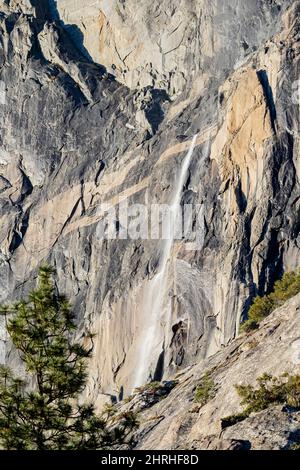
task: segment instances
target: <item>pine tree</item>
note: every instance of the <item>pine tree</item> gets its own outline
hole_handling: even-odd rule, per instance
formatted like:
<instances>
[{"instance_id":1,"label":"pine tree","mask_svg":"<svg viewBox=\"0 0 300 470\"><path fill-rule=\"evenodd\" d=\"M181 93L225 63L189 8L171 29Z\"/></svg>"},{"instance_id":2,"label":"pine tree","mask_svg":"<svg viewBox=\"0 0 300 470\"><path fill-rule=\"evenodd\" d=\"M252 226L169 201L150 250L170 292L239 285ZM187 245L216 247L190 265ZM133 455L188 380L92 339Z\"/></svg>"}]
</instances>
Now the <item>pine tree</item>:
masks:
<instances>
[{"instance_id":1,"label":"pine tree","mask_svg":"<svg viewBox=\"0 0 300 470\"><path fill-rule=\"evenodd\" d=\"M30 293L27 300L22 300L11 306L1 307L1 314L5 315L8 333L14 346L18 350L26 372L25 378L19 378L8 368L1 366L0 371L0 446L5 449L30 450L74 450L110 448L123 442L136 424L135 416L128 414L122 415L117 425L113 423L108 413L97 417L92 404L79 405L78 399L86 384L87 378L86 363L91 354L80 344L73 341L75 326L74 317L68 300L56 292L53 280L54 271L51 267L45 266L40 269L37 289Z\"/></svg>"}]
</instances>

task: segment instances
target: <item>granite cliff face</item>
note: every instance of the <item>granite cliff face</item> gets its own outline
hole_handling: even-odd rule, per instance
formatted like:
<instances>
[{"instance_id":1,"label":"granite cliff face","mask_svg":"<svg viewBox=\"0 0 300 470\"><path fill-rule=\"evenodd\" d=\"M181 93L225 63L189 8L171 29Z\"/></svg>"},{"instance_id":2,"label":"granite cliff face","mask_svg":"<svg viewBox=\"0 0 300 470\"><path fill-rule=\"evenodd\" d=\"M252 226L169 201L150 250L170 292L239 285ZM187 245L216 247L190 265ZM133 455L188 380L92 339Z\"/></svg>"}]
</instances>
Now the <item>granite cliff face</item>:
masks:
<instances>
[{"instance_id":1,"label":"granite cliff face","mask_svg":"<svg viewBox=\"0 0 300 470\"><path fill-rule=\"evenodd\" d=\"M176 374L172 390L168 393L166 384L166 395L155 398L155 393L142 391L129 398L126 404L116 405L119 411L138 411L140 426L133 439L135 449L177 450L181 449L222 450L291 450L300 443L300 410L285 405L271 404L267 409L251 413L249 417L233 425L222 428L222 419L241 412L245 409L234 385L252 385L257 388L256 380L265 373L277 378L284 374L300 374L300 328L299 321L300 295L298 294L264 321L256 332L239 337L221 351L210 357L199 361ZM202 404L194 400L195 390L205 375L208 375L213 384L213 394Z\"/></svg>"},{"instance_id":2,"label":"granite cliff face","mask_svg":"<svg viewBox=\"0 0 300 470\"><path fill-rule=\"evenodd\" d=\"M5 0L0 2L0 300L5 301L25 294L34 282L38 266L46 260L57 268L59 288L70 296L77 314L80 336L90 329L96 333L88 394L100 403L106 395L126 395L131 391L150 310L143 308L150 284L157 274L163 249L161 240L120 239L106 241L98 235L104 215L101 204L117 208L121 201L149 206L172 201L183 160L191 146L193 136L197 135L181 197L182 202L198 208L197 217L201 243L193 250L185 239L173 242L168 261L165 289L161 298L161 311L151 351L151 364L145 364L145 374L158 379L171 377L180 369L214 354L232 340L253 296L268 290L283 271L298 267L300 263L299 236L299 18L300 2L295 0L207 1L148 1ZM2 327L2 359L14 361ZM116 229L120 232L121 223L117 220Z\"/></svg>"}]
</instances>

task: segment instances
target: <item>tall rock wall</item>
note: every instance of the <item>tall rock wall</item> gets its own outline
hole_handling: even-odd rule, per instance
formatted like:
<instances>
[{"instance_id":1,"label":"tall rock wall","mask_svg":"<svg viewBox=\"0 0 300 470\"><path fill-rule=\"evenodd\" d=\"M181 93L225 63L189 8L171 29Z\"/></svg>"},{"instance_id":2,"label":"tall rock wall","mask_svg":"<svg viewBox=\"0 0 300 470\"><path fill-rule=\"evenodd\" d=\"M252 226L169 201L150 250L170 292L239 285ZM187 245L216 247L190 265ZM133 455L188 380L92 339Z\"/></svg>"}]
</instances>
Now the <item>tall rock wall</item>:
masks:
<instances>
[{"instance_id":1,"label":"tall rock wall","mask_svg":"<svg viewBox=\"0 0 300 470\"><path fill-rule=\"evenodd\" d=\"M185 239L175 241L168 267L168 280L152 357L158 378L170 376L178 369L214 353L232 340L254 294L266 292L282 271L299 267L299 102L298 89L299 67L299 1L179 1L91 1L23 2L5 0L0 3L0 300L4 301L26 294L35 281L38 266L45 260L56 266L58 287L70 296L77 314L80 336L90 329L96 333L90 376L89 393L100 400L103 394L129 393L133 385L141 343L145 335L146 313L142 308L149 284L157 272L162 247L161 240L120 239L104 240L99 234L104 215L101 204L117 208L122 201L147 205L171 202L181 165L195 134L197 138L181 202L197 207L201 244L194 249ZM2 344L2 356L12 361L11 349Z\"/></svg>"}]
</instances>

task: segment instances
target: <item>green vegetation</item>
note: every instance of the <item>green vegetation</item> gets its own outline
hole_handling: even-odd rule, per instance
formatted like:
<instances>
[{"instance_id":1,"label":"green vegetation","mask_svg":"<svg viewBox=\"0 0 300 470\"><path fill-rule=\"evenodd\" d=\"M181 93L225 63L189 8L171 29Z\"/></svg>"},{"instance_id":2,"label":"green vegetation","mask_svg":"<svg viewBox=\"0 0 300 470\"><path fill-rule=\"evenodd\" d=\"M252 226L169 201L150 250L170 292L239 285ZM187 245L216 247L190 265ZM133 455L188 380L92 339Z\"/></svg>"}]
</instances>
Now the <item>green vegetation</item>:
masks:
<instances>
[{"instance_id":1,"label":"green vegetation","mask_svg":"<svg viewBox=\"0 0 300 470\"><path fill-rule=\"evenodd\" d=\"M154 381L146 384L139 388L135 389L135 393L140 394L144 404L148 407L153 405L159 401L165 399L173 389L178 383L175 379L170 381L166 381L162 382ZM143 409L143 405L140 409L141 410Z\"/></svg>"},{"instance_id":2,"label":"green vegetation","mask_svg":"<svg viewBox=\"0 0 300 470\"><path fill-rule=\"evenodd\" d=\"M216 391L216 387L214 383L209 374L205 374L198 385L197 385L194 396L194 401L198 403L202 406L203 406L208 402L215 397Z\"/></svg>"},{"instance_id":3,"label":"green vegetation","mask_svg":"<svg viewBox=\"0 0 300 470\"><path fill-rule=\"evenodd\" d=\"M231 415L221 419L221 425L222 429L232 426L242 421L248 417L249 416L245 413L244 412L233 415Z\"/></svg>"},{"instance_id":4,"label":"green vegetation","mask_svg":"<svg viewBox=\"0 0 300 470\"><path fill-rule=\"evenodd\" d=\"M288 374L285 374L278 378L264 373L257 381L260 387L256 389L249 385L243 385L235 387L242 400L241 404L247 406L245 411L248 415L252 412L256 412L265 409L272 404L285 404L295 408L300 408L300 375L292 376Z\"/></svg>"},{"instance_id":5,"label":"green vegetation","mask_svg":"<svg viewBox=\"0 0 300 470\"><path fill-rule=\"evenodd\" d=\"M263 297L257 296L254 300L249 310L248 319L241 326L241 331L248 332L258 328L260 322L274 310L284 304L288 300L300 292L300 270L297 274L296 272L285 273L282 278L275 283L273 292L268 295L262 296Z\"/></svg>"},{"instance_id":6,"label":"green vegetation","mask_svg":"<svg viewBox=\"0 0 300 470\"><path fill-rule=\"evenodd\" d=\"M68 300L56 292L53 280L54 269L46 266L40 269L37 289L31 292L27 300L22 300L13 305L1 307L1 314L5 316L9 336L23 363L24 373L17 376L8 368L1 366L0 371L0 447L9 450L78 450L111 448L124 442L137 423L136 418L132 413L123 414L116 419L114 410L108 406L100 416L96 416L93 404L79 404L78 399L86 384L87 379L86 366L87 359L91 356L91 351L86 349L80 344L73 341L74 332L76 328L72 311Z\"/></svg>"},{"instance_id":7,"label":"green vegetation","mask_svg":"<svg viewBox=\"0 0 300 470\"><path fill-rule=\"evenodd\" d=\"M148 393L146 392L155 393L157 392L164 387L162 385L160 382L156 381L152 382L150 382L142 386L137 388L136 391L137 392L142 394L143 393Z\"/></svg>"},{"instance_id":8,"label":"green vegetation","mask_svg":"<svg viewBox=\"0 0 300 470\"><path fill-rule=\"evenodd\" d=\"M291 376L290 374L285 374L278 378L272 376L267 374L265 374L257 379L259 387L255 389L252 385L240 385L235 387L239 395L242 399L241 404L246 406L243 412L238 414L226 417L221 420L222 428L230 426L248 417L253 412L257 412L268 408L269 406L279 404L284 404L295 408L300 409L300 375Z\"/></svg>"},{"instance_id":9,"label":"green vegetation","mask_svg":"<svg viewBox=\"0 0 300 470\"><path fill-rule=\"evenodd\" d=\"M289 446L289 450L295 450L299 451L300 449L300 443L294 443L290 448Z\"/></svg>"},{"instance_id":10,"label":"green vegetation","mask_svg":"<svg viewBox=\"0 0 300 470\"><path fill-rule=\"evenodd\" d=\"M130 395L126 397L123 399L123 403L128 404L134 399L135 395L133 394L131 395Z\"/></svg>"}]
</instances>

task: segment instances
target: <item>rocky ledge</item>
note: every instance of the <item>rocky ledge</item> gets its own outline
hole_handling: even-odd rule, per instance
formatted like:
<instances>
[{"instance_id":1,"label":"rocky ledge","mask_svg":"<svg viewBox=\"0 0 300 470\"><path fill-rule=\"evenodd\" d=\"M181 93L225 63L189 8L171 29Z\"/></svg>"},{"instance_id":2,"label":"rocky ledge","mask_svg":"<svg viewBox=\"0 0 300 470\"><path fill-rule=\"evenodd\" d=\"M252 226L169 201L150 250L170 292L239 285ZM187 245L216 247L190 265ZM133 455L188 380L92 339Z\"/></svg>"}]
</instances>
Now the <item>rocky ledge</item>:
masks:
<instances>
[{"instance_id":1,"label":"rocky ledge","mask_svg":"<svg viewBox=\"0 0 300 470\"><path fill-rule=\"evenodd\" d=\"M235 389L235 385L247 384L257 386L256 379L267 373L275 377L287 373L293 375L300 374L300 295L297 295L271 314L261 325L258 330L250 334L238 337L232 344L213 356L180 372L172 383L154 384L143 389L118 406L122 411L129 410L137 412L140 425L134 437L134 449L158 449L162 450L183 449L222 450L266 450L293 449L300 445L300 409L282 404L271 405L264 410L254 413L240 422L226 427L222 426L222 420L229 415L236 415L244 409L240 404L241 400ZM195 393L203 377L208 376L214 385L214 392L203 405L195 400Z\"/></svg>"}]
</instances>

